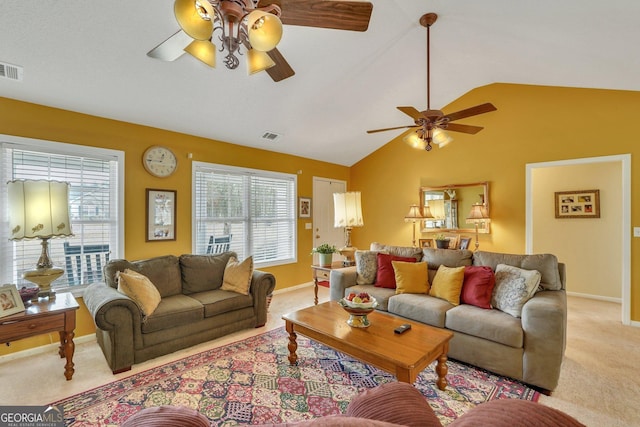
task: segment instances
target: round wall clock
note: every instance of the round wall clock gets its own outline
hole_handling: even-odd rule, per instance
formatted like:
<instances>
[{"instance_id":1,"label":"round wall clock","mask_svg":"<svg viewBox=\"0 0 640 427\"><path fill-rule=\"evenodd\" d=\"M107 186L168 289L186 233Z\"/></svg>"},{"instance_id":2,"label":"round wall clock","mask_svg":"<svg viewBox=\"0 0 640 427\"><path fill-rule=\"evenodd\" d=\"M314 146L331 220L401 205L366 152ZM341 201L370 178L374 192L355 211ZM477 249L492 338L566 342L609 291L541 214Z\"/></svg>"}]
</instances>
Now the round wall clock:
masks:
<instances>
[{"instance_id":1,"label":"round wall clock","mask_svg":"<svg viewBox=\"0 0 640 427\"><path fill-rule=\"evenodd\" d=\"M143 153L143 164L146 170L151 174L158 177L167 177L174 173L177 167L177 158L171 150L165 147L159 146L151 146Z\"/></svg>"}]
</instances>

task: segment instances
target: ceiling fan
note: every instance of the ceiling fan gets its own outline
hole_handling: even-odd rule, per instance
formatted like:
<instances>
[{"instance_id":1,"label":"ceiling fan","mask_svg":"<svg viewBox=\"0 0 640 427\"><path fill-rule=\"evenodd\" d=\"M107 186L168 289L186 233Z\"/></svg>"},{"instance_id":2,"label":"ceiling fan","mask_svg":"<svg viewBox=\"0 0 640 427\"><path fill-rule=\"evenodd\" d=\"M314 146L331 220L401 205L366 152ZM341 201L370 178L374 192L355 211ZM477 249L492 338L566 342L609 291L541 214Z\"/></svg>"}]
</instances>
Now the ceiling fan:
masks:
<instances>
[{"instance_id":1,"label":"ceiling fan","mask_svg":"<svg viewBox=\"0 0 640 427\"><path fill-rule=\"evenodd\" d=\"M238 56L245 51L250 74L264 70L277 82L295 75L294 71L276 47L282 34L282 24L355 31L367 31L373 6L370 2L355 1L305 0L176 0L174 4L174 13L181 29L146 54L151 57L167 61L175 60L187 52L211 67L215 67L216 47L213 40L213 32L220 31L218 39L221 43L220 52L227 51L224 61L225 66L230 69L235 69L239 64Z\"/></svg>"},{"instance_id":2,"label":"ceiling fan","mask_svg":"<svg viewBox=\"0 0 640 427\"><path fill-rule=\"evenodd\" d=\"M415 124L411 125L371 130L366 133L374 133L398 129L415 128L416 132L410 135L406 141L416 148L424 148L427 152L432 149L431 143L434 142L441 147L452 140L442 130L446 130L470 134L477 134L483 127L460 124L451 122L461 119L497 110L491 103L486 103L445 115L441 110L432 110L430 106L430 27L437 21L437 13L427 13L420 18L420 24L427 28L427 109L419 112L416 108L409 106L400 106L396 108L414 119Z\"/></svg>"}]
</instances>

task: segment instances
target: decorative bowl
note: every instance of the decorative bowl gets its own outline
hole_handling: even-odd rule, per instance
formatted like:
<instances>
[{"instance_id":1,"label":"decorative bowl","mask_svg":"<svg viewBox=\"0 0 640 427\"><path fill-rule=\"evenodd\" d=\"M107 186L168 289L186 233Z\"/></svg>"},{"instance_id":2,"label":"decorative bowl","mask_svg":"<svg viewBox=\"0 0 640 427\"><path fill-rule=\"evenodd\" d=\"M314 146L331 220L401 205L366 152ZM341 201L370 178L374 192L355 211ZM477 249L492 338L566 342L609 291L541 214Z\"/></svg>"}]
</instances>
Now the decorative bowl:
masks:
<instances>
[{"instance_id":1,"label":"decorative bowl","mask_svg":"<svg viewBox=\"0 0 640 427\"><path fill-rule=\"evenodd\" d=\"M22 286L18 291L23 302L24 303L25 303L35 298L39 291L39 287L30 287Z\"/></svg>"},{"instance_id":2,"label":"decorative bowl","mask_svg":"<svg viewBox=\"0 0 640 427\"><path fill-rule=\"evenodd\" d=\"M338 302L349 315L349 318L346 323L350 326L354 327L363 328L370 326L370 322L367 317L368 314L375 310L378 304L375 298L371 298L371 301L367 303L354 303L343 298Z\"/></svg>"}]
</instances>

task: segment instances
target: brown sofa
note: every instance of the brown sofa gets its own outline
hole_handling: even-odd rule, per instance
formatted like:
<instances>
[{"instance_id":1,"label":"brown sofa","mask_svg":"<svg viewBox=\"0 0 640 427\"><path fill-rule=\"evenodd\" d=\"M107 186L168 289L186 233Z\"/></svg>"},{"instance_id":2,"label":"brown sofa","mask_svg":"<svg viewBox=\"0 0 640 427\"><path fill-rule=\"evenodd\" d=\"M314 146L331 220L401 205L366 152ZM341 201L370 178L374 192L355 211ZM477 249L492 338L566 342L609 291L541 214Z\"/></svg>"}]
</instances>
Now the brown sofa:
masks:
<instances>
[{"instance_id":1,"label":"brown sofa","mask_svg":"<svg viewBox=\"0 0 640 427\"><path fill-rule=\"evenodd\" d=\"M169 255L139 261L111 260L104 268L105 283L92 284L84 291L84 301L95 322L97 340L113 373L129 370L132 365L243 329L264 326L267 318L267 298L275 289L275 277L270 273L254 270L248 296L220 289L226 264L234 252L228 252L217 255ZM145 316L136 302L117 290L116 273L129 268L148 277L158 290L162 298L152 315Z\"/></svg>"}]
</instances>

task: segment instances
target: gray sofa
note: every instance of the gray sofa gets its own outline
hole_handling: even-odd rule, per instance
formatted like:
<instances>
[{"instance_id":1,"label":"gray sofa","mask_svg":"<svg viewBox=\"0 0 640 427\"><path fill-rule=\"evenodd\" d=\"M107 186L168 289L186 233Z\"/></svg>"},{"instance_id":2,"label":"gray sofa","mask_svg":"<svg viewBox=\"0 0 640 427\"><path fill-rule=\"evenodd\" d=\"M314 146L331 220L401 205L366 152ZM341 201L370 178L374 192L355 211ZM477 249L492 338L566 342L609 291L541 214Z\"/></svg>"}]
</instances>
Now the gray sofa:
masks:
<instances>
[{"instance_id":1,"label":"gray sofa","mask_svg":"<svg viewBox=\"0 0 640 427\"><path fill-rule=\"evenodd\" d=\"M338 301L350 292L367 292L378 300L380 309L405 318L452 331L454 335L450 343L449 357L501 375L510 377L539 388L545 393L556 389L566 344L567 305L565 287L565 265L558 262L556 257L550 254L530 255L518 255L478 251L399 247L373 243L370 249L400 256L411 256L427 262L431 284L440 264L450 267L474 265L489 266L495 271L497 264L504 264L530 270L538 270L541 274L540 290L523 305L521 319L496 309L485 309L465 304L455 306L447 301L424 294L396 294L394 289L380 288L370 284L356 284L356 266L332 270L330 274L330 300Z\"/></svg>"},{"instance_id":2,"label":"gray sofa","mask_svg":"<svg viewBox=\"0 0 640 427\"><path fill-rule=\"evenodd\" d=\"M217 255L169 255L139 261L111 260L104 268L105 283L98 283L88 286L84 294L84 301L95 322L97 340L113 373L129 370L132 365L243 329L264 326L267 318L267 297L271 295L275 287L275 277L270 273L254 270L248 295L221 290L225 267L233 252L228 252ZM116 272L132 269L148 277L158 290L161 297L160 303L151 315L145 317L137 303L127 296L117 291Z\"/></svg>"}]
</instances>

